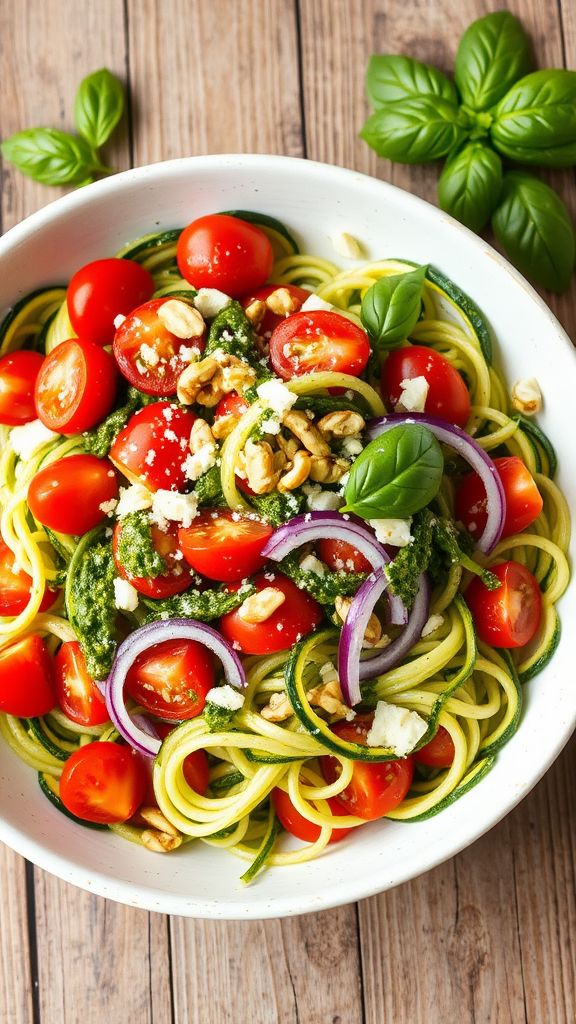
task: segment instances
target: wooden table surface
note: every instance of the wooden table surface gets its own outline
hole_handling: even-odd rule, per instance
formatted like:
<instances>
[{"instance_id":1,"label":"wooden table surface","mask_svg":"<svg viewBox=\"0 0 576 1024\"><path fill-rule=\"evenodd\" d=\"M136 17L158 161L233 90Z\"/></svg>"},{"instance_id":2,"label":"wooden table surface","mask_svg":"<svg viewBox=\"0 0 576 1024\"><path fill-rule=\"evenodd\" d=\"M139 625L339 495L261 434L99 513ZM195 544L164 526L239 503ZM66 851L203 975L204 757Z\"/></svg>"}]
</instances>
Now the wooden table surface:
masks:
<instances>
[{"instance_id":1,"label":"wooden table surface","mask_svg":"<svg viewBox=\"0 0 576 1024\"><path fill-rule=\"evenodd\" d=\"M80 891L31 866L0 844L0 1024L149 1024L275 1024L468 1024L572 1024L576 1018L575 747L573 743L528 798L489 834L445 865L387 894L331 911L288 920L247 923L196 922L128 909ZM434 201L436 169L397 167L376 159L356 135L366 114L362 75L371 52L406 52L450 70L459 34L470 21L502 3L478 0L73 0L3 0L0 9L0 136L40 123L70 128L74 87L87 72L107 65L126 81L131 102L123 131L108 156L114 167L123 168L183 155L239 151L302 155L378 175ZM507 6L523 18L542 66L576 66L576 3L572 0L515 0ZM3 231L56 196L56 190L42 187L3 167L1 213ZM576 336L576 292L550 303L569 333ZM556 176L575 207L574 177L568 172Z\"/></svg>"}]
</instances>

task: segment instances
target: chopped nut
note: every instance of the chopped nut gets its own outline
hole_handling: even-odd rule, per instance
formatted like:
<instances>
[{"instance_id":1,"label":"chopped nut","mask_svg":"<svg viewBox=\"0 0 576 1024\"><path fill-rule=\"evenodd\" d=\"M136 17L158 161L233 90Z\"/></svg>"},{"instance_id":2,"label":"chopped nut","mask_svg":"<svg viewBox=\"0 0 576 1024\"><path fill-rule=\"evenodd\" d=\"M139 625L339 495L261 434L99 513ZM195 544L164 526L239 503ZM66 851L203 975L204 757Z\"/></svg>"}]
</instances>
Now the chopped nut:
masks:
<instances>
[{"instance_id":1,"label":"chopped nut","mask_svg":"<svg viewBox=\"0 0 576 1024\"><path fill-rule=\"evenodd\" d=\"M280 449L284 452L288 461L291 461L296 453L299 449L299 442L294 438L285 438L283 434L279 433L276 437L276 440Z\"/></svg>"},{"instance_id":2,"label":"chopped nut","mask_svg":"<svg viewBox=\"0 0 576 1024\"><path fill-rule=\"evenodd\" d=\"M337 254L347 259L362 259L365 255L364 250L360 242L354 236L347 232L342 231L331 236L332 245Z\"/></svg>"},{"instance_id":3,"label":"chopped nut","mask_svg":"<svg viewBox=\"0 0 576 1024\"><path fill-rule=\"evenodd\" d=\"M144 846L149 850L153 852L164 853L170 852L178 848L182 843L182 837L179 835L175 836L162 832L151 829L142 832L141 839Z\"/></svg>"},{"instance_id":4,"label":"chopped nut","mask_svg":"<svg viewBox=\"0 0 576 1024\"><path fill-rule=\"evenodd\" d=\"M304 411L296 410L290 410L283 416L283 423L301 442L310 453L317 456L330 456L330 448L326 441L316 426L310 420Z\"/></svg>"},{"instance_id":5,"label":"chopped nut","mask_svg":"<svg viewBox=\"0 0 576 1024\"><path fill-rule=\"evenodd\" d=\"M139 809L139 816L144 822L160 832L175 837L181 836L179 832L175 827L164 815L157 806L146 806Z\"/></svg>"},{"instance_id":6,"label":"chopped nut","mask_svg":"<svg viewBox=\"0 0 576 1024\"><path fill-rule=\"evenodd\" d=\"M232 432L240 420L240 416L231 413L225 416L219 416L214 422L212 426L212 435L218 440L223 440Z\"/></svg>"},{"instance_id":7,"label":"chopped nut","mask_svg":"<svg viewBox=\"0 0 576 1024\"><path fill-rule=\"evenodd\" d=\"M249 439L244 450L244 458L238 460L245 465L238 465L240 470L244 469L248 483L254 493L259 494L269 493L275 489L280 476L280 470L274 468L274 453L269 443L263 442L257 443Z\"/></svg>"},{"instance_id":8,"label":"chopped nut","mask_svg":"<svg viewBox=\"0 0 576 1024\"><path fill-rule=\"evenodd\" d=\"M350 464L346 459L334 457L319 457L313 456L310 473L310 478L315 482L330 484L339 482L350 469Z\"/></svg>"},{"instance_id":9,"label":"chopped nut","mask_svg":"<svg viewBox=\"0 0 576 1024\"><path fill-rule=\"evenodd\" d=\"M356 412L343 410L329 413L320 420L317 425L322 434L328 437L332 436L340 438L349 437L357 434L364 430L366 425L362 416Z\"/></svg>"},{"instance_id":10,"label":"chopped nut","mask_svg":"<svg viewBox=\"0 0 576 1024\"><path fill-rule=\"evenodd\" d=\"M265 588L245 599L238 609L238 614L243 621L250 623L258 623L265 622L285 601L285 594L279 589L272 587L265 587Z\"/></svg>"},{"instance_id":11,"label":"chopped nut","mask_svg":"<svg viewBox=\"0 0 576 1024\"><path fill-rule=\"evenodd\" d=\"M169 299L160 306L157 311L158 318L167 330L178 338L187 339L201 337L205 330L205 322L201 314L196 309L179 299Z\"/></svg>"},{"instance_id":12,"label":"chopped nut","mask_svg":"<svg viewBox=\"0 0 576 1024\"><path fill-rule=\"evenodd\" d=\"M345 718L350 714L350 708L344 704L340 684L338 679L333 679L326 683L320 684L307 692L306 696L310 704L321 708L331 715L333 715L340 719Z\"/></svg>"},{"instance_id":13,"label":"chopped nut","mask_svg":"<svg viewBox=\"0 0 576 1024\"><path fill-rule=\"evenodd\" d=\"M298 308L298 304L291 295L287 288L281 287L272 292L265 300L266 307L274 314L284 316L294 312Z\"/></svg>"},{"instance_id":14,"label":"chopped nut","mask_svg":"<svg viewBox=\"0 0 576 1024\"><path fill-rule=\"evenodd\" d=\"M282 691L271 694L269 703L261 709L260 713L263 718L271 722L280 722L285 720L293 715L293 710L286 692Z\"/></svg>"},{"instance_id":15,"label":"chopped nut","mask_svg":"<svg viewBox=\"0 0 576 1024\"><path fill-rule=\"evenodd\" d=\"M199 395L205 385L210 383L216 375L220 374L220 366L214 357L208 357L186 367L180 375L177 386L177 398L183 404L192 404L197 401Z\"/></svg>"},{"instance_id":16,"label":"chopped nut","mask_svg":"<svg viewBox=\"0 0 576 1024\"><path fill-rule=\"evenodd\" d=\"M266 313L266 303L259 299L255 299L246 307L244 311L247 318L253 326L258 326L262 321Z\"/></svg>"},{"instance_id":17,"label":"chopped nut","mask_svg":"<svg viewBox=\"0 0 576 1024\"><path fill-rule=\"evenodd\" d=\"M211 427L203 418L197 418L194 423L191 430L189 443L190 451L194 454L207 445L215 448L215 441Z\"/></svg>"},{"instance_id":18,"label":"chopped nut","mask_svg":"<svg viewBox=\"0 0 576 1024\"><path fill-rule=\"evenodd\" d=\"M543 403L541 390L537 380L533 378L517 380L513 385L511 391L511 399L513 407L525 415L530 416L535 414L542 410Z\"/></svg>"},{"instance_id":19,"label":"chopped nut","mask_svg":"<svg viewBox=\"0 0 576 1024\"><path fill-rule=\"evenodd\" d=\"M377 616L373 613L370 617L364 636L364 641L366 646L376 646L380 641L382 634L382 626ZM342 621L345 621L352 603L351 598L347 597L337 596L335 602L335 608L336 612Z\"/></svg>"},{"instance_id":20,"label":"chopped nut","mask_svg":"<svg viewBox=\"0 0 576 1024\"><path fill-rule=\"evenodd\" d=\"M310 473L311 463L311 457L309 453L303 450L299 450L295 454L291 465L286 473L280 477L277 487L279 492L287 492L295 489L305 482Z\"/></svg>"},{"instance_id":21,"label":"chopped nut","mask_svg":"<svg viewBox=\"0 0 576 1024\"><path fill-rule=\"evenodd\" d=\"M275 471L283 471L286 466L288 461L286 455L282 450L274 451L273 458L273 467Z\"/></svg>"}]
</instances>

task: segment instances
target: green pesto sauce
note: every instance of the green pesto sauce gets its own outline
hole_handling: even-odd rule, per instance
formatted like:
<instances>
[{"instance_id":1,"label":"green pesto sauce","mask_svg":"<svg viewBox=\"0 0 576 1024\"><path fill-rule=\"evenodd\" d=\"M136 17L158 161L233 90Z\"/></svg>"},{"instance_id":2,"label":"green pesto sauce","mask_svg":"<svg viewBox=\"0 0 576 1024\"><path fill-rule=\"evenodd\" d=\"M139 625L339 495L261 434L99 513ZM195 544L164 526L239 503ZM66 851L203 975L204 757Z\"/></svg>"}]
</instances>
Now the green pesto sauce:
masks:
<instances>
[{"instance_id":1,"label":"green pesto sauce","mask_svg":"<svg viewBox=\"0 0 576 1024\"><path fill-rule=\"evenodd\" d=\"M237 607L249 596L255 592L255 586L247 585L232 593L228 593L222 588L200 591L193 589L166 599L157 600L144 598L141 602L149 609L145 622L151 622L168 618L193 618L205 623L218 618Z\"/></svg>"},{"instance_id":2,"label":"green pesto sauce","mask_svg":"<svg viewBox=\"0 0 576 1024\"><path fill-rule=\"evenodd\" d=\"M220 349L229 354L246 360L254 367L258 362L259 356L252 327L246 316L240 302L232 301L218 313L211 325L205 350L204 357L211 355L215 350Z\"/></svg>"},{"instance_id":3,"label":"green pesto sauce","mask_svg":"<svg viewBox=\"0 0 576 1024\"><path fill-rule=\"evenodd\" d=\"M161 575L167 571L168 566L165 560L156 549L153 543L150 516L147 511L135 511L122 518L116 554L118 560L127 574L134 577L151 579Z\"/></svg>"},{"instance_id":4,"label":"green pesto sauce","mask_svg":"<svg viewBox=\"0 0 576 1024\"><path fill-rule=\"evenodd\" d=\"M103 529L99 528L83 537L71 561L68 573L65 596L67 616L76 634L85 658L89 674L96 679L105 679L112 665L117 639L115 624L117 612L115 604L113 583L116 573L110 541L104 539Z\"/></svg>"},{"instance_id":5,"label":"green pesto sauce","mask_svg":"<svg viewBox=\"0 0 576 1024\"><path fill-rule=\"evenodd\" d=\"M334 605L337 596L353 596L366 578L366 573L346 572L335 572L327 571L324 575L302 568L299 563L300 553L294 552L287 556L278 563L278 569L296 583L299 588L304 590L317 600L322 605Z\"/></svg>"},{"instance_id":6,"label":"green pesto sauce","mask_svg":"<svg viewBox=\"0 0 576 1024\"><path fill-rule=\"evenodd\" d=\"M230 726L237 711L228 709L208 701L205 705L203 713L203 717L210 732L215 732L226 731Z\"/></svg>"},{"instance_id":7,"label":"green pesto sauce","mask_svg":"<svg viewBox=\"0 0 576 1024\"><path fill-rule=\"evenodd\" d=\"M273 526L278 527L300 513L303 509L305 501L305 496L299 489L288 493L273 492L269 494L250 496L250 502L261 517Z\"/></svg>"},{"instance_id":8,"label":"green pesto sauce","mask_svg":"<svg viewBox=\"0 0 576 1024\"><path fill-rule=\"evenodd\" d=\"M222 493L220 467L216 465L212 467L197 480L193 489L193 493L197 498L199 506L225 506L226 503Z\"/></svg>"},{"instance_id":9,"label":"green pesto sauce","mask_svg":"<svg viewBox=\"0 0 576 1024\"><path fill-rule=\"evenodd\" d=\"M106 458L117 436L124 427L133 413L147 405L160 400L157 396L149 396L130 386L126 394L126 399L124 403L105 418L94 430L86 432L83 436L85 450L99 458Z\"/></svg>"}]
</instances>

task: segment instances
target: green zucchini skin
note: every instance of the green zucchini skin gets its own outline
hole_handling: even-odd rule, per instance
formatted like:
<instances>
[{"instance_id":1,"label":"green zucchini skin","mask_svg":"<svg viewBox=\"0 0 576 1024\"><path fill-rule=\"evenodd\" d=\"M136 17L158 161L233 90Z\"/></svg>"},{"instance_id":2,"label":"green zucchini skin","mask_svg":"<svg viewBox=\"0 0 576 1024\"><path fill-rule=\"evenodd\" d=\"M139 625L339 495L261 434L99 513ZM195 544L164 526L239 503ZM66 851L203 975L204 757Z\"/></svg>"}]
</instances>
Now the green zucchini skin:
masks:
<instances>
[{"instance_id":1,"label":"green zucchini skin","mask_svg":"<svg viewBox=\"0 0 576 1024\"><path fill-rule=\"evenodd\" d=\"M133 260L139 262L147 255L156 249L177 243L183 229L179 228L160 232L145 239L137 240L134 244L123 250L121 258Z\"/></svg>"},{"instance_id":2,"label":"green zucchini skin","mask_svg":"<svg viewBox=\"0 0 576 1024\"><path fill-rule=\"evenodd\" d=\"M457 787L442 800L427 811L413 817L402 819L403 823L410 824L427 820L437 815L467 793L486 776L493 766L496 759L496 755L488 755L475 762L470 768Z\"/></svg>"},{"instance_id":3,"label":"green zucchini skin","mask_svg":"<svg viewBox=\"0 0 576 1024\"><path fill-rule=\"evenodd\" d=\"M561 631L561 625L557 614L554 631L548 644L537 660L524 671L520 673L519 678L521 684L523 685L528 682L536 676L546 667L553 657L560 641Z\"/></svg>"}]
</instances>

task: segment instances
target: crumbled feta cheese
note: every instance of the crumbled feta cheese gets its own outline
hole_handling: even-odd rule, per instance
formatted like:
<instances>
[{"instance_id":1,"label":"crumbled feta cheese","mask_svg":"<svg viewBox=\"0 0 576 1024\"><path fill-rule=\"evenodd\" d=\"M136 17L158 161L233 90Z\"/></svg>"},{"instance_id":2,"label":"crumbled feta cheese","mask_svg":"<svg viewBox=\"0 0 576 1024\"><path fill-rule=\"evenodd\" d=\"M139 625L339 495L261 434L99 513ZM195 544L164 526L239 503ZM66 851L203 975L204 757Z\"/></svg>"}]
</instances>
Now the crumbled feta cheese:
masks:
<instances>
[{"instance_id":1,"label":"crumbled feta cheese","mask_svg":"<svg viewBox=\"0 0 576 1024\"><path fill-rule=\"evenodd\" d=\"M427 722L417 713L383 701L378 701L372 726L367 735L367 742L369 746L391 747L399 757L403 757L410 753L427 730Z\"/></svg>"},{"instance_id":2,"label":"crumbled feta cheese","mask_svg":"<svg viewBox=\"0 0 576 1024\"><path fill-rule=\"evenodd\" d=\"M216 445L207 442L196 452L187 456L183 464L183 468L187 479L194 481L198 480L201 476L216 464L216 456L217 450Z\"/></svg>"},{"instance_id":3,"label":"crumbled feta cheese","mask_svg":"<svg viewBox=\"0 0 576 1024\"><path fill-rule=\"evenodd\" d=\"M330 311L334 308L332 304L323 299L313 292L304 302L300 308L300 312L323 311Z\"/></svg>"},{"instance_id":4,"label":"crumbled feta cheese","mask_svg":"<svg viewBox=\"0 0 576 1024\"><path fill-rule=\"evenodd\" d=\"M117 517L121 518L129 513L149 509L152 505L152 494L143 484L135 483L128 487L120 489L120 495L116 510Z\"/></svg>"},{"instance_id":5,"label":"crumbled feta cheese","mask_svg":"<svg viewBox=\"0 0 576 1024\"><path fill-rule=\"evenodd\" d=\"M118 314L113 320L113 324L116 330L120 328L120 326L126 321L126 316L122 314Z\"/></svg>"},{"instance_id":6,"label":"crumbled feta cheese","mask_svg":"<svg viewBox=\"0 0 576 1024\"><path fill-rule=\"evenodd\" d=\"M261 426L263 432L265 433L274 435L280 433L281 425L279 419L276 417L270 417L262 421Z\"/></svg>"},{"instance_id":7,"label":"crumbled feta cheese","mask_svg":"<svg viewBox=\"0 0 576 1024\"><path fill-rule=\"evenodd\" d=\"M43 445L59 437L58 433L48 429L38 418L28 423L18 426L12 428L9 435L9 443L13 450L21 459L25 460L30 459L37 450Z\"/></svg>"},{"instance_id":8,"label":"crumbled feta cheese","mask_svg":"<svg viewBox=\"0 0 576 1024\"><path fill-rule=\"evenodd\" d=\"M344 494L348 480L349 480L350 473L348 470L341 478L339 482L339 492L342 496Z\"/></svg>"},{"instance_id":9,"label":"crumbled feta cheese","mask_svg":"<svg viewBox=\"0 0 576 1024\"><path fill-rule=\"evenodd\" d=\"M114 579L113 583L114 587L114 598L116 607L120 610L131 611L137 610L138 602L138 592L129 581L123 579L118 577Z\"/></svg>"},{"instance_id":10,"label":"crumbled feta cheese","mask_svg":"<svg viewBox=\"0 0 576 1024\"><path fill-rule=\"evenodd\" d=\"M213 318L231 302L231 297L217 289L207 288L200 288L194 298L194 305L204 318Z\"/></svg>"},{"instance_id":11,"label":"crumbled feta cheese","mask_svg":"<svg viewBox=\"0 0 576 1024\"><path fill-rule=\"evenodd\" d=\"M542 393L538 381L534 378L519 379L512 385L511 392L511 399L513 407L525 415L534 415L542 409L543 401Z\"/></svg>"},{"instance_id":12,"label":"crumbled feta cheese","mask_svg":"<svg viewBox=\"0 0 576 1024\"><path fill-rule=\"evenodd\" d=\"M118 503L118 499L113 498L99 503L99 510L103 512L105 515L110 516L112 515Z\"/></svg>"},{"instance_id":13,"label":"crumbled feta cheese","mask_svg":"<svg viewBox=\"0 0 576 1024\"><path fill-rule=\"evenodd\" d=\"M228 684L225 684L209 690L206 696L206 701L212 704L230 711L236 711L242 708L245 700L244 696L237 690Z\"/></svg>"},{"instance_id":14,"label":"crumbled feta cheese","mask_svg":"<svg viewBox=\"0 0 576 1024\"><path fill-rule=\"evenodd\" d=\"M181 362L190 363L199 359L200 351L198 347L181 345L178 350L178 358Z\"/></svg>"},{"instance_id":15,"label":"crumbled feta cheese","mask_svg":"<svg viewBox=\"0 0 576 1024\"><path fill-rule=\"evenodd\" d=\"M360 259L364 257L364 252L363 248L358 240L348 232L343 231L331 235L331 242L336 253L346 259Z\"/></svg>"},{"instance_id":16,"label":"crumbled feta cheese","mask_svg":"<svg viewBox=\"0 0 576 1024\"><path fill-rule=\"evenodd\" d=\"M432 614L428 619L423 628L421 634L423 638L428 636L433 633L444 624L444 616L437 614Z\"/></svg>"},{"instance_id":17,"label":"crumbled feta cheese","mask_svg":"<svg viewBox=\"0 0 576 1024\"><path fill-rule=\"evenodd\" d=\"M264 382L258 386L257 391L259 399L277 415L281 419L284 414L291 409L297 399L297 395L292 393L279 378L274 378Z\"/></svg>"},{"instance_id":18,"label":"crumbled feta cheese","mask_svg":"<svg viewBox=\"0 0 576 1024\"><path fill-rule=\"evenodd\" d=\"M428 382L424 376L419 376L412 378L406 378L402 380L400 384L401 392L399 401L395 407L395 411L418 412L423 412L428 394L429 386Z\"/></svg>"},{"instance_id":19,"label":"crumbled feta cheese","mask_svg":"<svg viewBox=\"0 0 576 1024\"><path fill-rule=\"evenodd\" d=\"M328 661L319 667L319 673L323 684L339 680L338 674L335 666L332 661Z\"/></svg>"},{"instance_id":20,"label":"crumbled feta cheese","mask_svg":"<svg viewBox=\"0 0 576 1024\"><path fill-rule=\"evenodd\" d=\"M343 455L355 459L363 450L364 445L363 444L360 435L350 435L352 436L345 437L341 439L341 450Z\"/></svg>"},{"instance_id":21,"label":"crumbled feta cheese","mask_svg":"<svg viewBox=\"0 0 576 1024\"><path fill-rule=\"evenodd\" d=\"M145 343L141 343L139 350L139 356L144 364L150 367L156 366L160 360L159 352L153 347Z\"/></svg>"},{"instance_id":22,"label":"crumbled feta cheese","mask_svg":"<svg viewBox=\"0 0 576 1024\"><path fill-rule=\"evenodd\" d=\"M307 508L311 511L334 511L339 509L343 503L343 499L341 495L335 492L328 490L323 490L319 484L306 484L302 488L307 497Z\"/></svg>"},{"instance_id":23,"label":"crumbled feta cheese","mask_svg":"<svg viewBox=\"0 0 576 1024\"><path fill-rule=\"evenodd\" d=\"M374 530L378 541L383 544L387 544L397 547L403 547L409 544L413 541L410 530L412 520L411 517L407 519L393 518L387 518L376 520L369 520L370 524Z\"/></svg>"},{"instance_id":24,"label":"crumbled feta cheese","mask_svg":"<svg viewBox=\"0 0 576 1024\"><path fill-rule=\"evenodd\" d=\"M166 520L178 522L185 528L189 527L197 514L197 498L191 494L181 494L173 491L160 489L152 495L152 515L155 521L162 527L162 521Z\"/></svg>"},{"instance_id":25,"label":"crumbled feta cheese","mask_svg":"<svg viewBox=\"0 0 576 1024\"><path fill-rule=\"evenodd\" d=\"M300 562L300 566L303 570L313 572L319 575L325 575L327 571L327 566L313 554L307 554Z\"/></svg>"}]
</instances>

